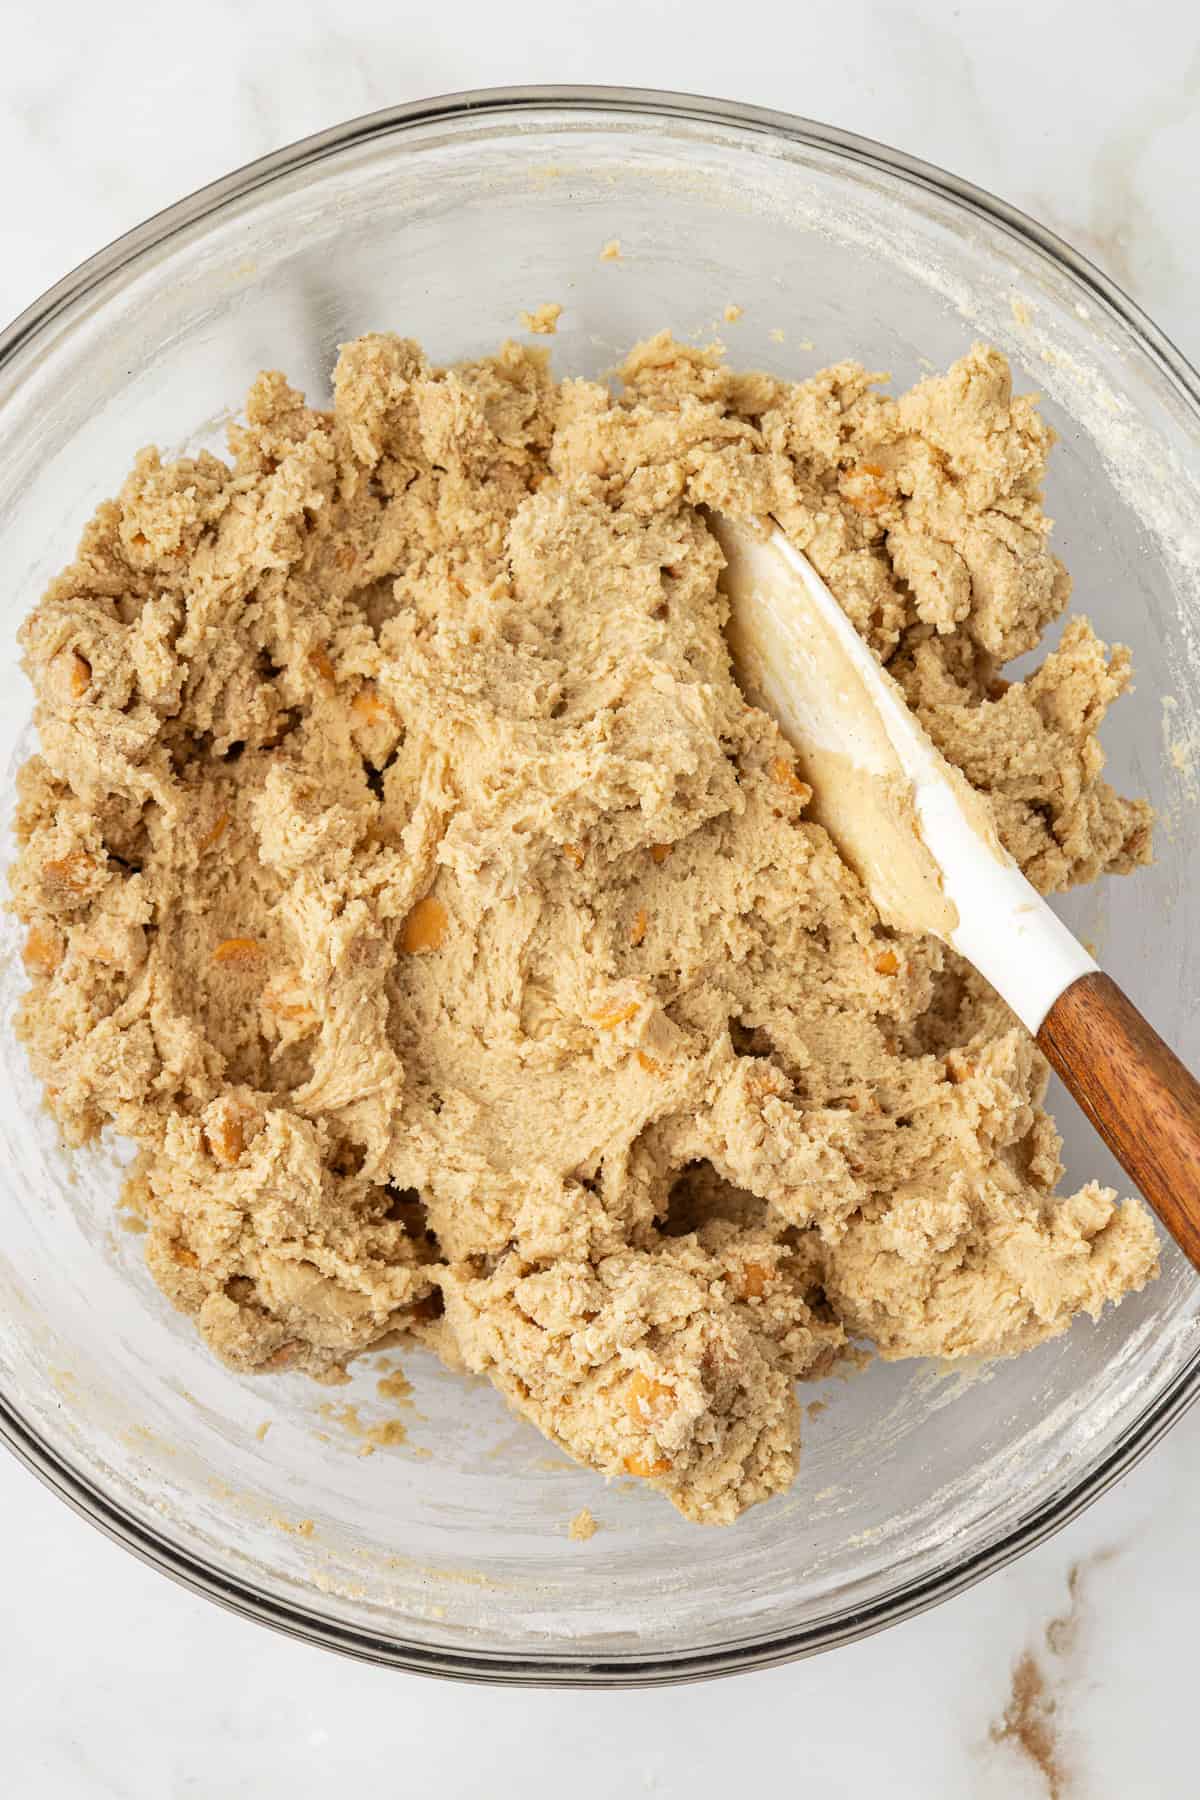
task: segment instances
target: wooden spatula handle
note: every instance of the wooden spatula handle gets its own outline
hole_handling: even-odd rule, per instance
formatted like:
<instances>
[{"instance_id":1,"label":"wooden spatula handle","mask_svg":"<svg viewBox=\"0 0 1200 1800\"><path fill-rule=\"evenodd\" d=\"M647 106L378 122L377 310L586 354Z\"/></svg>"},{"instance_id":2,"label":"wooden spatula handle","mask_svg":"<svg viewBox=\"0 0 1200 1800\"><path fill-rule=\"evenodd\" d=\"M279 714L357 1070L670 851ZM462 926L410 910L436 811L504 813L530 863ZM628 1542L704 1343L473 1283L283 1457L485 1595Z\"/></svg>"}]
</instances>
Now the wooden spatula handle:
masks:
<instances>
[{"instance_id":1,"label":"wooden spatula handle","mask_svg":"<svg viewBox=\"0 0 1200 1800\"><path fill-rule=\"evenodd\" d=\"M1070 985L1053 1005L1036 1036L1043 1053L1192 1263L1200 1270L1200 1085L1112 980L1100 972L1086 974Z\"/></svg>"}]
</instances>

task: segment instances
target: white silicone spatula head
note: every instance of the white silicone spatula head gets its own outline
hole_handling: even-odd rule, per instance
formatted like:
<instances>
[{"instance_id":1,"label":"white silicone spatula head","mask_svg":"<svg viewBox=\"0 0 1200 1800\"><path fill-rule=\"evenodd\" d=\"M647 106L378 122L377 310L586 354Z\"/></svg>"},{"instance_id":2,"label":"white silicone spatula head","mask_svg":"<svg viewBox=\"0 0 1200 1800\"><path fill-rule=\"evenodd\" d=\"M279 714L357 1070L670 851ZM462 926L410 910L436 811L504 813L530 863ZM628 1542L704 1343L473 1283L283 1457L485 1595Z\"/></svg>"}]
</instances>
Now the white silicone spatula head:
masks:
<instances>
[{"instance_id":1,"label":"white silicone spatula head","mask_svg":"<svg viewBox=\"0 0 1200 1800\"><path fill-rule=\"evenodd\" d=\"M965 955L985 976L1034 1033L1060 992L1097 965L1026 880L999 842L986 809L958 771L948 764L909 709L897 684L879 664L807 558L776 528L765 537L719 513L711 522L727 562L721 583L732 607L728 639L744 693L776 719L795 748L814 793L812 809L864 883L883 920L899 929L934 934Z\"/></svg>"}]
</instances>

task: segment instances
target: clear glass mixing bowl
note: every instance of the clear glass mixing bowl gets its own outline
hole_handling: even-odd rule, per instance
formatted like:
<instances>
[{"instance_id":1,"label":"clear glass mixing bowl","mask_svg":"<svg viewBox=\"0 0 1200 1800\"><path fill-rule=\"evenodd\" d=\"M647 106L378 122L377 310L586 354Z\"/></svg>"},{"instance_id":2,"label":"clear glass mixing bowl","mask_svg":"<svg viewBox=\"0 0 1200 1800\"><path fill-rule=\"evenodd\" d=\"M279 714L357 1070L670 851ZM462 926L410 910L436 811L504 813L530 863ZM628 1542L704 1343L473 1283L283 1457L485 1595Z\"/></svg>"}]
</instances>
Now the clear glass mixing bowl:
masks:
<instances>
[{"instance_id":1,"label":"clear glass mixing bowl","mask_svg":"<svg viewBox=\"0 0 1200 1800\"><path fill-rule=\"evenodd\" d=\"M977 190L875 145L777 113L659 94L576 90L482 93L379 113L267 158L171 209L94 258L33 306L0 341L0 547L4 571L0 741L9 810L14 768L31 747L29 695L11 645L18 623L141 445L220 448L223 422L260 366L278 366L321 397L339 343L367 329L400 328L444 360L491 349L540 301L565 304L553 355L560 371L595 373L661 325L707 340L720 331L736 361L795 376L849 354L905 383L984 336L1004 348L1061 433L1049 497L1078 597L1103 634L1133 643L1140 680L1105 735L1118 784L1151 796L1164 815L1153 869L1075 897L1064 910L1183 1055L1200 1061L1196 911L1200 857L1187 755L1200 689L1200 383L1158 331L1102 277L1049 234ZM62 1497L150 1562L243 1613L318 1643L411 1669L493 1680L612 1684L684 1678L764 1664L842 1642L910 1614L996 1568L1066 1520L1144 1451L1196 1394L1200 1285L1169 1244L1160 1281L1103 1318L1016 1362L968 1370L902 1364L829 1385L830 1408L810 1425L796 1489L719 1533L684 1524L661 1499L571 1467L481 1384L458 1380L415 1352L403 1359L414 1388L406 1443L365 1457L353 1427L384 1416L374 1367L336 1391L287 1377L240 1379L216 1365L144 1273L139 1240L116 1223L120 1144L70 1156L59 1148L10 1026L21 969L12 922L4 927L0 1196L0 1433ZM1064 1099L1067 1179L1121 1176ZM566 1522L586 1504L604 1527L589 1543L570 1542Z\"/></svg>"}]
</instances>

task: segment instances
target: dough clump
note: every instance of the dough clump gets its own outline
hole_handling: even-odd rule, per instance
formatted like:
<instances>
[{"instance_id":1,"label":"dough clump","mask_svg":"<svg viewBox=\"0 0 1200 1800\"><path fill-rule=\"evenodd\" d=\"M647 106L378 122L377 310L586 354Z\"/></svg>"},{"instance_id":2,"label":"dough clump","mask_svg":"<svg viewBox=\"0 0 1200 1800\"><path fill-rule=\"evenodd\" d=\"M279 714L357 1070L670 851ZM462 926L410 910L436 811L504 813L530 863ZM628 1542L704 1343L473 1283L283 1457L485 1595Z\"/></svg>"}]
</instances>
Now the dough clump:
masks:
<instances>
[{"instance_id":1,"label":"dough clump","mask_svg":"<svg viewBox=\"0 0 1200 1800\"><path fill-rule=\"evenodd\" d=\"M1052 433L986 346L897 400L849 361L797 385L745 372L662 334L634 349L614 386L552 378L545 352L507 343L495 357L437 369L406 339L371 334L341 350L331 410L311 408L278 372L258 377L224 459L143 453L22 630L42 749L20 773L19 855L12 878L31 979L19 1025L64 1137L81 1145L110 1125L139 1147L126 1199L144 1215L153 1276L232 1367L336 1377L349 1358L400 1333L479 1373L569 1453L609 1475L642 1477L695 1521L724 1522L793 1481L799 1448L796 1379L824 1374L858 1337L884 1357L1006 1355L1051 1337L1156 1273L1156 1234L1143 1207L1092 1184L1066 1197L1040 1053L990 989L934 940L891 934L806 807L810 793L773 721L746 705L729 671L718 551L704 508L777 519L818 566L939 744L991 807L1001 838L1047 893L1148 860L1151 814L1107 785L1095 731L1130 670L1077 616L1035 674L1010 684L999 675L1066 607L1069 578L1049 549L1039 490Z\"/></svg>"}]
</instances>

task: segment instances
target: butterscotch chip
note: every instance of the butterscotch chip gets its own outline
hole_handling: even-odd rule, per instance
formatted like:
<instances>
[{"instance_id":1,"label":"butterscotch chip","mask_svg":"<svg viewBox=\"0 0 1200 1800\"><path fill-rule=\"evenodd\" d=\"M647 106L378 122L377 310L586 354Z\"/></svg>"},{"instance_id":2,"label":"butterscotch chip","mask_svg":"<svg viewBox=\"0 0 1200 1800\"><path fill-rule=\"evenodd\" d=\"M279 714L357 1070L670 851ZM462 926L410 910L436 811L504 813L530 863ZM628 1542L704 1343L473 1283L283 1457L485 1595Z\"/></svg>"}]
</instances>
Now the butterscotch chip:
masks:
<instances>
[{"instance_id":1,"label":"butterscotch chip","mask_svg":"<svg viewBox=\"0 0 1200 1800\"><path fill-rule=\"evenodd\" d=\"M283 1023L308 1027L317 1024L319 1015L299 986L284 979L270 985L264 990L261 1004L267 1012Z\"/></svg>"},{"instance_id":2,"label":"butterscotch chip","mask_svg":"<svg viewBox=\"0 0 1200 1800\"><path fill-rule=\"evenodd\" d=\"M395 715L390 705L378 692L372 684L365 684L351 700L351 711L357 718L370 725L395 724Z\"/></svg>"},{"instance_id":3,"label":"butterscotch chip","mask_svg":"<svg viewBox=\"0 0 1200 1800\"><path fill-rule=\"evenodd\" d=\"M624 1403L626 1411L638 1423L651 1423L674 1398L673 1390L667 1385L647 1376L643 1371L636 1370L630 1378L625 1388Z\"/></svg>"},{"instance_id":4,"label":"butterscotch chip","mask_svg":"<svg viewBox=\"0 0 1200 1800\"><path fill-rule=\"evenodd\" d=\"M865 463L845 473L839 484L842 495L856 511L866 515L873 514L886 506L890 498L888 490L883 480L883 470L878 464Z\"/></svg>"},{"instance_id":5,"label":"butterscotch chip","mask_svg":"<svg viewBox=\"0 0 1200 1800\"><path fill-rule=\"evenodd\" d=\"M810 785L801 779L792 764L782 757L777 757L770 763L770 772L773 780L780 786L799 797L805 803L811 800L813 791Z\"/></svg>"},{"instance_id":6,"label":"butterscotch chip","mask_svg":"<svg viewBox=\"0 0 1200 1800\"><path fill-rule=\"evenodd\" d=\"M58 966L62 958L62 944L58 934L46 927L35 924L27 932L22 953L24 962L27 968L45 973L52 973Z\"/></svg>"},{"instance_id":7,"label":"butterscotch chip","mask_svg":"<svg viewBox=\"0 0 1200 1800\"><path fill-rule=\"evenodd\" d=\"M202 851L209 850L219 842L227 829L230 821L230 816L227 810L222 810L217 813L208 829L199 840L199 846Z\"/></svg>"},{"instance_id":8,"label":"butterscotch chip","mask_svg":"<svg viewBox=\"0 0 1200 1800\"><path fill-rule=\"evenodd\" d=\"M761 1298L772 1276L772 1270L765 1264L748 1260L733 1277L733 1285L740 1298L747 1299Z\"/></svg>"},{"instance_id":9,"label":"butterscotch chip","mask_svg":"<svg viewBox=\"0 0 1200 1800\"><path fill-rule=\"evenodd\" d=\"M219 1116L205 1126L205 1137L212 1154L219 1163L227 1166L236 1163L244 1151L246 1140L244 1119L237 1113L228 1108Z\"/></svg>"},{"instance_id":10,"label":"butterscotch chip","mask_svg":"<svg viewBox=\"0 0 1200 1800\"><path fill-rule=\"evenodd\" d=\"M632 1477L645 1478L666 1474L671 1469L669 1460L660 1458L652 1460L636 1455L627 1455L624 1459L624 1470Z\"/></svg>"},{"instance_id":11,"label":"butterscotch chip","mask_svg":"<svg viewBox=\"0 0 1200 1800\"><path fill-rule=\"evenodd\" d=\"M636 1017L641 1009L641 1003L635 1000L630 1002L601 1007L592 1011L588 1016L601 1030L610 1031Z\"/></svg>"},{"instance_id":12,"label":"butterscotch chip","mask_svg":"<svg viewBox=\"0 0 1200 1800\"><path fill-rule=\"evenodd\" d=\"M48 884L66 896L81 896L87 892L97 868L94 861L86 852L76 851L63 857L49 860L43 865L43 874Z\"/></svg>"},{"instance_id":13,"label":"butterscotch chip","mask_svg":"<svg viewBox=\"0 0 1200 1800\"><path fill-rule=\"evenodd\" d=\"M217 964L224 965L244 966L258 961L263 954L263 947L257 940L247 937L233 937L219 941L213 951L213 959Z\"/></svg>"},{"instance_id":14,"label":"butterscotch chip","mask_svg":"<svg viewBox=\"0 0 1200 1800\"><path fill-rule=\"evenodd\" d=\"M432 896L427 896L415 904L404 920L399 937L399 947L405 954L417 954L441 950L446 940L449 924L449 915L444 903Z\"/></svg>"}]
</instances>

